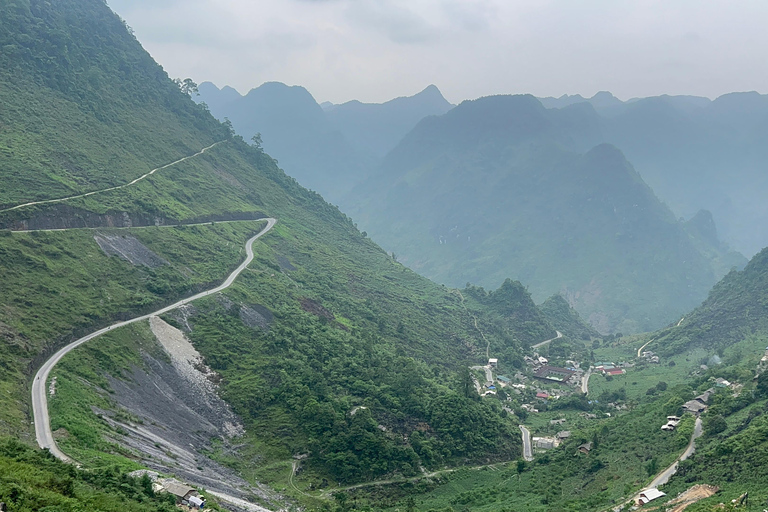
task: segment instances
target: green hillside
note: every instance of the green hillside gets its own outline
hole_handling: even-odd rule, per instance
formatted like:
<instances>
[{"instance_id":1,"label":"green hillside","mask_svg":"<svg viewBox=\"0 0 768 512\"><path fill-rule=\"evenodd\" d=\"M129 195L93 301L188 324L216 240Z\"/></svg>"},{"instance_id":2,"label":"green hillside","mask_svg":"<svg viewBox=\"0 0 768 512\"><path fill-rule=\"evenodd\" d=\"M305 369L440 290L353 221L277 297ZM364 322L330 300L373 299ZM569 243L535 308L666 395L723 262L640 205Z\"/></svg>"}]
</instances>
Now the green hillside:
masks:
<instances>
[{"instance_id":1,"label":"green hillside","mask_svg":"<svg viewBox=\"0 0 768 512\"><path fill-rule=\"evenodd\" d=\"M575 339L589 340L600 336L598 332L591 326L584 321L562 296L558 295L554 295L543 302L540 306L540 310L544 314L551 324L557 326L557 329L565 335Z\"/></svg>"},{"instance_id":2,"label":"green hillside","mask_svg":"<svg viewBox=\"0 0 768 512\"><path fill-rule=\"evenodd\" d=\"M703 304L687 315L680 326L660 333L658 341L654 343L660 352L672 354L694 347L700 347L713 352L721 352L726 348L750 338L765 336L768 332L768 303L766 299L766 287L768 287L768 250L763 250L754 257L742 271L732 271L721 280L711 291Z\"/></svg>"},{"instance_id":3,"label":"green hillside","mask_svg":"<svg viewBox=\"0 0 768 512\"><path fill-rule=\"evenodd\" d=\"M318 485L325 479L349 482L467 462L516 459L521 449L516 424L497 401L482 401L466 384L466 366L487 362L487 348L514 354L554 332L521 285L508 283L514 294L462 294L433 283L402 266L358 230L350 219L284 174L269 156L237 137L184 94L149 57L119 19L100 0L16 1L0 6L3 50L0 70L2 182L1 224L8 228L65 228L61 231L0 231L0 344L0 431L30 442L29 380L46 356L65 343L106 324L148 312L218 283L242 260L242 243L263 225L253 219L276 217L279 225L257 244L257 259L232 288L218 298L200 301L189 335L209 366L220 375L219 391L246 425L241 449L264 464L291 464L293 454L306 453L301 486ZM120 433L92 408L117 408L109 378L127 381L154 341L120 331L116 341L106 337L70 354L60 372L53 423L64 437L62 443L90 465L133 464L142 457L119 445ZM55 199L124 184L155 169L220 142L205 153L170 166L130 186L67 201L15 208L26 201ZM268 330L250 328L229 304L257 306L272 319ZM104 244L133 249L108 253ZM502 327L483 333L484 322Z\"/></svg>"}]
</instances>

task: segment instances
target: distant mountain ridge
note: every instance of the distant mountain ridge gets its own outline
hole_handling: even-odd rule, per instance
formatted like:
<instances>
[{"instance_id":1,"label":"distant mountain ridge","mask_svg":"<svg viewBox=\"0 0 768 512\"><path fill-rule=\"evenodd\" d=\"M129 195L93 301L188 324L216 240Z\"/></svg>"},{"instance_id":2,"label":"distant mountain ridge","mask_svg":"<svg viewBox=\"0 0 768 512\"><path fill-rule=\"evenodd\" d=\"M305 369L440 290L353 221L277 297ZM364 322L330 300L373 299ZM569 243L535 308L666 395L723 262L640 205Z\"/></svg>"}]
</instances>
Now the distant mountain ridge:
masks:
<instances>
[{"instance_id":1,"label":"distant mountain ridge","mask_svg":"<svg viewBox=\"0 0 768 512\"><path fill-rule=\"evenodd\" d=\"M601 142L605 135L600 117L592 106L583 102L560 109L547 109L532 95L488 97L464 102L443 116L424 119L385 159L379 173L349 195L350 213L379 243L397 253L401 260L419 272L452 286L468 282L494 287L508 276L527 284L537 301L559 292L599 331L635 332L656 327L697 304L714 282L734 265L743 265L743 258L687 229L658 199L616 147Z\"/></svg>"},{"instance_id":2,"label":"distant mountain ridge","mask_svg":"<svg viewBox=\"0 0 768 512\"><path fill-rule=\"evenodd\" d=\"M688 218L701 209L710 210L718 221L723 237L736 249L751 256L768 244L768 205L763 199L768 188L768 146L764 143L768 136L768 96L753 92L727 93L713 100L695 96L661 96L633 99L623 102L604 91L588 99L575 95L540 99L547 108L561 108L578 104L591 104L600 115L605 140L619 147L661 199L665 201L678 215Z\"/></svg>"},{"instance_id":3,"label":"distant mountain ridge","mask_svg":"<svg viewBox=\"0 0 768 512\"><path fill-rule=\"evenodd\" d=\"M381 158L394 148L397 144L421 119L433 115L442 115L455 106L444 99L437 86L431 85L413 96L396 98L381 104L362 103L355 100L331 107L326 110L329 122L343 134L350 141L371 152L377 157Z\"/></svg>"},{"instance_id":4,"label":"distant mountain ridge","mask_svg":"<svg viewBox=\"0 0 768 512\"><path fill-rule=\"evenodd\" d=\"M219 120L229 119L236 132L248 140L257 133L261 134L265 150L278 159L282 168L303 185L319 192L328 200L338 201L355 185L363 181L377 166L381 157L392 149L422 118L447 112L452 107L433 84L414 96L397 98L381 104L369 104L353 101L338 105L329 104L319 105L305 88L274 82L265 83L242 96L229 86L219 89L209 81L199 85L198 102L204 102Z\"/></svg>"}]
</instances>

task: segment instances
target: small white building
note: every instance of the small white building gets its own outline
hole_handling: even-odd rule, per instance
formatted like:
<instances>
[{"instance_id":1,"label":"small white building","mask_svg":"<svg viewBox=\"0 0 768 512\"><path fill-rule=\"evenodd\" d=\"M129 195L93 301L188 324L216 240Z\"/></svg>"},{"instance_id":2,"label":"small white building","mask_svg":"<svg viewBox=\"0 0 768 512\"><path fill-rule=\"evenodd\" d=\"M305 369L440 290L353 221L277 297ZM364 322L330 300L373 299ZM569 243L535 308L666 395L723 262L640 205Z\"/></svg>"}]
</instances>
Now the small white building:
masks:
<instances>
[{"instance_id":1,"label":"small white building","mask_svg":"<svg viewBox=\"0 0 768 512\"><path fill-rule=\"evenodd\" d=\"M667 495L656 488L649 488L649 489L642 490L638 496L636 504L639 505L644 505L649 502L664 496Z\"/></svg>"},{"instance_id":2,"label":"small white building","mask_svg":"<svg viewBox=\"0 0 768 512\"><path fill-rule=\"evenodd\" d=\"M493 367L497 367L498 365L498 359L496 358L489 358L488 362L488 366Z\"/></svg>"}]
</instances>

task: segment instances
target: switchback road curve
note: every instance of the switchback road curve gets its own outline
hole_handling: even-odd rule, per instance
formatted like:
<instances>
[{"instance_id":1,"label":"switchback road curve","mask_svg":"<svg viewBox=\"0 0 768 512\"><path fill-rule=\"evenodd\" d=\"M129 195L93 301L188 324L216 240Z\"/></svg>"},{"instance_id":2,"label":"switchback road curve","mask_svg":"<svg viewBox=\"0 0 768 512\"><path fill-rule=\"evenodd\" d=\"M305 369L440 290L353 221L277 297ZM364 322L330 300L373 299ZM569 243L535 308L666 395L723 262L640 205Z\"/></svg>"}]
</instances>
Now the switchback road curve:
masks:
<instances>
[{"instance_id":1,"label":"switchback road curve","mask_svg":"<svg viewBox=\"0 0 768 512\"><path fill-rule=\"evenodd\" d=\"M53 367L69 352L96 337L120 327L145 320L151 317L160 315L201 298L217 293L230 287L236 279L251 262L255 258L252 246L255 241L270 231L277 222L275 218L265 218L258 221L267 221L267 225L257 234L249 239L245 244L246 258L225 280L222 284L210 290L202 292L150 313L129 320L118 322L87 335L67 345L58 351L42 365L35 376L32 385L32 406L37 444L43 449L47 448L55 457L66 462L73 462L70 458L58 449L50 427L50 419L48 411L46 382Z\"/></svg>"}]
</instances>

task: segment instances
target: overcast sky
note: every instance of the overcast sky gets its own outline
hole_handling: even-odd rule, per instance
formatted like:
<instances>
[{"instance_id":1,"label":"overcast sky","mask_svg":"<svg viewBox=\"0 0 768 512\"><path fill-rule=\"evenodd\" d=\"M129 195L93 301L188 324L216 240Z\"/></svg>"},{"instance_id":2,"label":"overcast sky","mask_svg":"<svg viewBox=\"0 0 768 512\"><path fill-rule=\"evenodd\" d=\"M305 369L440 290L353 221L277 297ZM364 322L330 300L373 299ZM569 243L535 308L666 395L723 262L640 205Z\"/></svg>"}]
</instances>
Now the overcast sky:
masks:
<instances>
[{"instance_id":1,"label":"overcast sky","mask_svg":"<svg viewBox=\"0 0 768 512\"><path fill-rule=\"evenodd\" d=\"M318 101L343 102L352 99L375 102L415 93L434 82L451 102L499 93L532 93L538 96L559 96L565 93L589 96L606 89L623 99L662 94L689 94L714 97L727 92L755 90L768 93L768 2L762 0L293 0L108 0L109 5L132 26L138 39L171 76L232 86L244 93L268 80L306 87Z\"/></svg>"}]
</instances>

